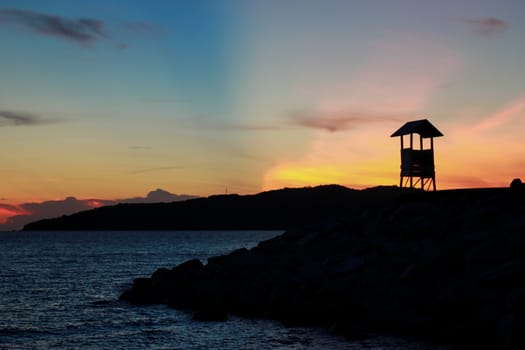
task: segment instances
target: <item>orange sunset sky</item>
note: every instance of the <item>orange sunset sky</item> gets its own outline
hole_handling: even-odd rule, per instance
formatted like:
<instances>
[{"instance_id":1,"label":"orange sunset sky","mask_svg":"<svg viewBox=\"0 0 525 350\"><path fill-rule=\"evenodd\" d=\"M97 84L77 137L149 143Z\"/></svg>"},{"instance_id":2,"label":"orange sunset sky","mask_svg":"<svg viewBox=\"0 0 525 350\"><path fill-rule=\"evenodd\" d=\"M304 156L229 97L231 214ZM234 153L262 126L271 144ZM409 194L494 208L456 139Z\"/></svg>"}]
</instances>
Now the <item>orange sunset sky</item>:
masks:
<instances>
[{"instance_id":1,"label":"orange sunset sky","mask_svg":"<svg viewBox=\"0 0 525 350\"><path fill-rule=\"evenodd\" d=\"M113 200L141 196L158 187L174 193L204 196L217 193L254 193L271 189L335 183L355 188L399 184L399 140L388 136L408 120L427 118L446 135L435 140L437 188L507 186L514 177L525 177L525 1L352 1L323 0L248 1L226 0L192 1L92 1L86 2L5 0L0 3L0 133L3 146L0 150L0 220L24 212L18 204L75 197Z\"/></svg>"}]
</instances>

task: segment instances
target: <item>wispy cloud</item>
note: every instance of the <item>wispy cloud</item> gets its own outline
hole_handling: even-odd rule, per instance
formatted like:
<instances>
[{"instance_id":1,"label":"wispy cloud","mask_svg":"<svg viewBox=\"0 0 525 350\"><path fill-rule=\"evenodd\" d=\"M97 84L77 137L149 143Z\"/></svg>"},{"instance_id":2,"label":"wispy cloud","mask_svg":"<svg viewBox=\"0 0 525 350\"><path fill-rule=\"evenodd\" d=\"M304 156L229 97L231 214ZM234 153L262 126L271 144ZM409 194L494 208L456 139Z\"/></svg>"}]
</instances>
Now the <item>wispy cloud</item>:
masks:
<instances>
[{"instance_id":1,"label":"wispy cloud","mask_svg":"<svg viewBox=\"0 0 525 350\"><path fill-rule=\"evenodd\" d=\"M184 194L174 194L161 189L157 189L150 192L144 197L137 197L122 199L111 200L103 199L78 199L74 197L68 197L62 200L56 200L50 201L25 203L16 205L6 204L0 204L0 230L5 230L20 229L26 224L40 219L57 217L104 206L113 205L120 203L155 203L181 201L198 197Z\"/></svg>"},{"instance_id":2,"label":"wispy cloud","mask_svg":"<svg viewBox=\"0 0 525 350\"><path fill-rule=\"evenodd\" d=\"M461 18L455 19L458 21L472 28L477 34L485 36L490 36L503 33L507 30L509 26L507 22L501 19L493 17L487 17L483 18Z\"/></svg>"},{"instance_id":3,"label":"wispy cloud","mask_svg":"<svg viewBox=\"0 0 525 350\"><path fill-rule=\"evenodd\" d=\"M45 119L35 115L29 113L21 112L17 112L4 110L0 110L0 126L17 126L32 125L47 124L52 123L58 121L57 119Z\"/></svg>"},{"instance_id":4,"label":"wispy cloud","mask_svg":"<svg viewBox=\"0 0 525 350\"><path fill-rule=\"evenodd\" d=\"M100 39L106 39L110 37L105 31L104 26L104 22L101 20L86 18L73 19L31 11L16 9L0 9L0 22L8 23L9 22L19 24L39 34L50 36L75 42L82 45L88 45L94 41Z\"/></svg>"},{"instance_id":5,"label":"wispy cloud","mask_svg":"<svg viewBox=\"0 0 525 350\"><path fill-rule=\"evenodd\" d=\"M521 122L525 121L525 95L519 99L499 110L493 114L482 120L471 128L471 130L478 131L488 131L507 124L512 122L521 121Z\"/></svg>"},{"instance_id":6,"label":"wispy cloud","mask_svg":"<svg viewBox=\"0 0 525 350\"><path fill-rule=\"evenodd\" d=\"M8 229L8 230L20 228L27 223L39 219L58 216L92 208L87 201L82 201L72 197L65 198L67 199L56 201L49 201L38 203L25 203L17 205L1 205L0 209L3 209L3 214L0 221L3 225L0 226L0 230Z\"/></svg>"},{"instance_id":7,"label":"wispy cloud","mask_svg":"<svg viewBox=\"0 0 525 350\"><path fill-rule=\"evenodd\" d=\"M450 81L452 74L461 68L463 60L460 55L430 38L425 38L412 33L397 33L373 42L373 48L364 65L350 75L341 74L341 81L318 93L319 97L311 102L307 110L290 111L287 121L293 125L332 132L368 127L374 125L380 126L384 123L405 121L407 117L420 112L443 83ZM316 92L317 86L308 87Z\"/></svg>"},{"instance_id":8,"label":"wispy cloud","mask_svg":"<svg viewBox=\"0 0 525 350\"><path fill-rule=\"evenodd\" d=\"M21 214L26 212L19 206L8 204L0 204L0 210L11 212L17 214Z\"/></svg>"},{"instance_id":9,"label":"wispy cloud","mask_svg":"<svg viewBox=\"0 0 525 350\"><path fill-rule=\"evenodd\" d=\"M325 130L331 132L341 131L356 128L363 125L374 124L388 122L398 122L402 121L402 117L388 116L383 114L356 112L355 110L328 115L320 113L293 112L290 118L293 124L305 127Z\"/></svg>"}]
</instances>

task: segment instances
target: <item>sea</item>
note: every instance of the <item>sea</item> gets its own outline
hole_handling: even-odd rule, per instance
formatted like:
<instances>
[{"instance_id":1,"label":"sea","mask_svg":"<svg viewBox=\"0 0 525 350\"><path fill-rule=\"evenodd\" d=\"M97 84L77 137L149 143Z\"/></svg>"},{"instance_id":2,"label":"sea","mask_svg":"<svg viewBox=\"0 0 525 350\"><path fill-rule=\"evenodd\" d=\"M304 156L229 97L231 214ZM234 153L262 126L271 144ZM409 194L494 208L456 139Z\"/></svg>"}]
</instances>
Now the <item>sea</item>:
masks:
<instances>
[{"instance_id":1,"label":"sea","mask_svg":"<svg viewBox=\"0 0 525 350\"><path fill-rule=\"evenodd\" d=\"M224 254L241 247L250 248L283 232L273 231L154 231L98 232L0 232L0 349L273 349L379 349L383 350L406 349L450 349L397 338L377 336L363 341L349 341L322 328L286 327L275 321L230 316L226 322L193 322L191 312L178 310L161 305L137 306L118 300L121 293L130 286L134 278L150 276L158 267L172 267L187 260L197 258L205 262L208 257Z\"/></svg>"}]
</instances>

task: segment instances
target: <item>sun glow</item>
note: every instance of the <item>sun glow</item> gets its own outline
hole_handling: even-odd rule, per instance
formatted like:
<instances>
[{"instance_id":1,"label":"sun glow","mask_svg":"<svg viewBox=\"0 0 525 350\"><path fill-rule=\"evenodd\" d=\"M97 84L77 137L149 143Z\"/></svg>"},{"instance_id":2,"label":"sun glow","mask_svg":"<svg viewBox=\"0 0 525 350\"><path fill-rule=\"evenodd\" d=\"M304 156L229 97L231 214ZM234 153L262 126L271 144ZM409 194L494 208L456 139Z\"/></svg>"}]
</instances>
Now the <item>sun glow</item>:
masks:
<instances>
[{"instance_id":1,"label":"sun glow","mask_svg":"<svg viewBox=\"0 0 525 350\"><path fill-rule=\"evenodd\" d=\"M344 183L347 177L343 169L335 166L311 166L305 165L283 164L271 170L265 177L265 187L274 187L272 188L288 186L305 186L332 183Z\"/></svg>"},{"instance_id":2,"label":"sun glow","mask_svg":"<svg viewBox=\"0 0 525 350\"><path fill-rule=\"evenodd\" d=\"M88 206L92 208L96 208L100 207L104 205L103 203L97 200L88 200L87 203Z\"/></svg>"},{"instance_id":3,"label":"sun glow","mask_svg":"<svg viewBox=\"0 0 525 350\"><path fill-rule=\"evenodd\" d=\"M9 208L5 207L0 207L0 224L4 224L8 222L9 218L19 215L28 215L32 214L28 211L22 208L13 206L9 206Z\"/></svg>"}]
</instances>

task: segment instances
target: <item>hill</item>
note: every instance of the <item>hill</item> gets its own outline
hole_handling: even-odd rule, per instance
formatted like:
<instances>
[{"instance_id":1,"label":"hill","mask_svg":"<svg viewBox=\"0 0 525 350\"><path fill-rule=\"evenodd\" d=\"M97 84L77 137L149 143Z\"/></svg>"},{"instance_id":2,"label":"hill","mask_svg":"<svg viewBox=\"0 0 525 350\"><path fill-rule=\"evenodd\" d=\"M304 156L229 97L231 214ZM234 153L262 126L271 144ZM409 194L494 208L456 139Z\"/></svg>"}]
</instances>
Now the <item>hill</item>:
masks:
<instances>
[{"instance_id":1,"label":"hill","mask_svg":"<svg viewBox=\"0 0 525 350\"><path fill-rule=\"evenodd\" d=\"M399 190L393 187L378 187L365 190L355 190L336 185L327 185L318 187L296 188L288 188L264 192L253 195L217 195L171 203L137 204L127 203L99 208L57 218L40 220L26 225L23 230L234 230L241 229L282 230L334 220L357 207L365 205L376 205L385 200L391 200L399 195Z\"/></svg>"}]
</instances>

